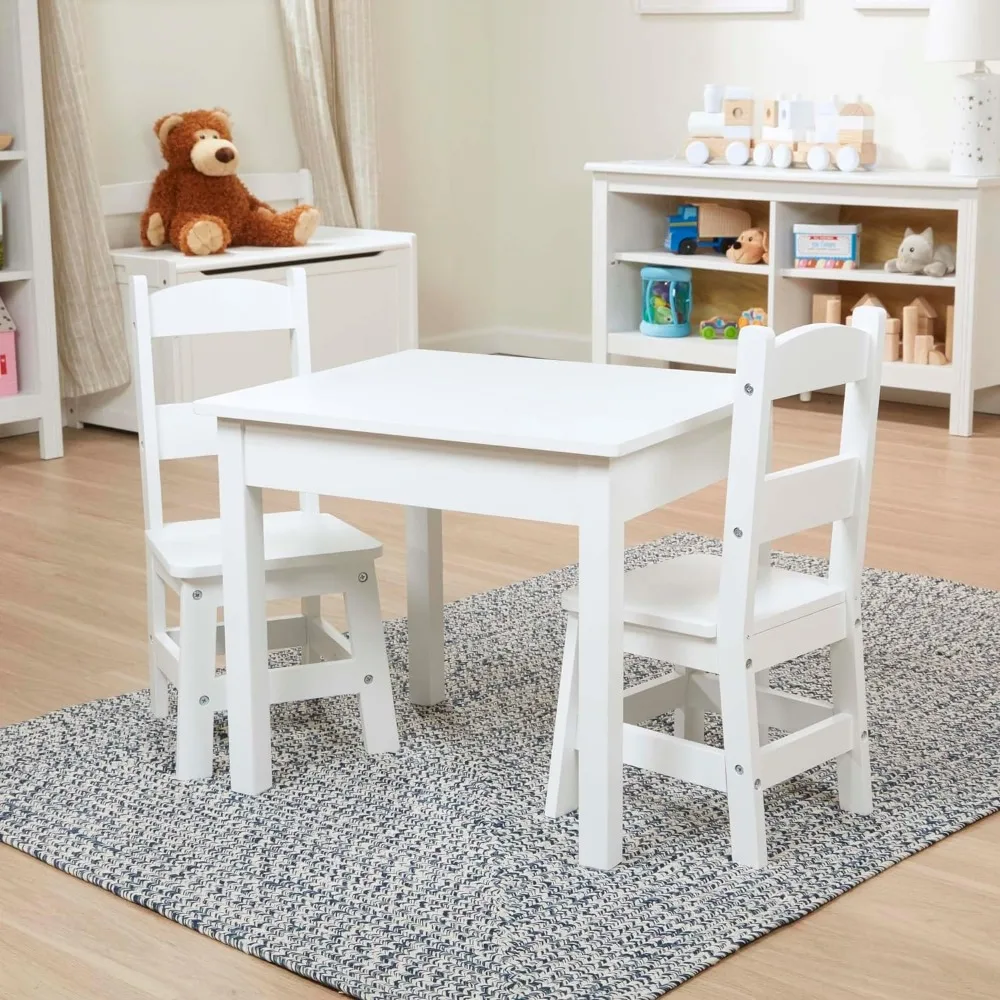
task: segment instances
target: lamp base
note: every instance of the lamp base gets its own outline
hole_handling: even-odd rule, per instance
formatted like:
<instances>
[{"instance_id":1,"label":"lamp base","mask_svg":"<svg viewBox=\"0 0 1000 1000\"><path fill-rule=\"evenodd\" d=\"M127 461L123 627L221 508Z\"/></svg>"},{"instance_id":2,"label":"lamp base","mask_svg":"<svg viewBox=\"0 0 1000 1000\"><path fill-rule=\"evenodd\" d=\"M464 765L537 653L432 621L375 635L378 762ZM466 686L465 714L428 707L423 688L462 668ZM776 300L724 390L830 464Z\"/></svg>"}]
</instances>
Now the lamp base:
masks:
<instances>
[{"instance_id":1,"label":"lamp base","mask_svg":"<svg viewBox=\"0 0 1000 1000\"><path fill-rule=\"evenodd\" d=\"M955 129L951 160L951 174L970 177L1000 176L1000 76L990 73L981 62L975 72L958 77L954 93Z\"/></svg>"}]
</instances>

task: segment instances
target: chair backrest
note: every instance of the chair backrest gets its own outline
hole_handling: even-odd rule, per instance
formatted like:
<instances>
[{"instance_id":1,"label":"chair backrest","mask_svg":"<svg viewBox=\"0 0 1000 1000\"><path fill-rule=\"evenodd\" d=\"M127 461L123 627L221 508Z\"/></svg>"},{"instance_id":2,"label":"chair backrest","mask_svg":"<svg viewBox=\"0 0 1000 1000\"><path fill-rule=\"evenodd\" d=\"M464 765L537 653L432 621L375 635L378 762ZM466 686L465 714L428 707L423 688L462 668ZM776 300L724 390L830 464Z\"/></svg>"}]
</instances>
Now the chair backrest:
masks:
<instances>
[{"instance_id":1,"label":"chair backrest","mask_svg":"<svg viewBox=\"0 0 1000 1000\"><path fill-rule=\"evenodd\" d=\"M311 370L306 273L300 266L286 270L286 284L240 278L203 279L175 285L150 293L145 276L137 275L130 278L129 303L135 350L144 509L147 530L163 526L163 515L160 461L207 456L217 454L216 420L195 413L191 402L156 403L153 343L154 339L278 330L290 331L291 374L308 374ZM319 511L317 497L301 495L301 510Z\"/></svg>"},{"instance_id":2,"label":"chair backrest","mask_svg":"<svg viewBox=\"0 0 1000 1000\"><path fill-rule=\"evenodd\" d=\"M241 175L241 179L255 197L269 203L293 200L296 204L313 203L313 185L310 171L304 168L297 171L282 173L262 173ZM146 210L153 182L153 180L105 185L101 187L102 213L105 217L140 214Z\"/></svg>"},{"instance_id":3,"label":"chair backrest","mask_svg":"<svg viewBox=\"0 0 1000 1000\"><path fill-rule=\"evenodd\" d=\"M751 327L740 332L720 586L720 643L730 631L735 642L752 633L761 547L778 538L826 524L833 524L829 579L845 589L853 606L858 600L865 545L879 399L886 313L880 308L861 307L853 313L853 327L817 323L777 336L767 328ZM839 453L832 457L772 473L769 469L773 402L778 399L839 385L846 387Z\"/></svg>"}]
</instances>

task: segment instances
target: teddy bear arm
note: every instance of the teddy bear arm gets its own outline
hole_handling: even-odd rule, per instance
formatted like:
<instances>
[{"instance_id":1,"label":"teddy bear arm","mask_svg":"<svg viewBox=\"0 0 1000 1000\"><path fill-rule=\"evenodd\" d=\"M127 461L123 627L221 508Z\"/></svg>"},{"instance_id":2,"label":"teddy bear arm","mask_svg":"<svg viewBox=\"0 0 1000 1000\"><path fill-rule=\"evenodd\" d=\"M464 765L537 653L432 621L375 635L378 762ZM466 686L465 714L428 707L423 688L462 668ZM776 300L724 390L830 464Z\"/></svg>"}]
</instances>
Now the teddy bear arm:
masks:
<instances>
[{"instance_id":1,"label":"teddy bear arm","mask_svg":"<svg viewBox=\"0 0 1000 1000\"><path fill-rule=\"evenodd\" d=\"M174 213L174 185L169 171L163 170L155 179L145 211L140 219L140 237L144 246L160 246L164 241L165 234L170 228ZM152 222L154 233L149 231Z\"/></svg>"}]
</instances>

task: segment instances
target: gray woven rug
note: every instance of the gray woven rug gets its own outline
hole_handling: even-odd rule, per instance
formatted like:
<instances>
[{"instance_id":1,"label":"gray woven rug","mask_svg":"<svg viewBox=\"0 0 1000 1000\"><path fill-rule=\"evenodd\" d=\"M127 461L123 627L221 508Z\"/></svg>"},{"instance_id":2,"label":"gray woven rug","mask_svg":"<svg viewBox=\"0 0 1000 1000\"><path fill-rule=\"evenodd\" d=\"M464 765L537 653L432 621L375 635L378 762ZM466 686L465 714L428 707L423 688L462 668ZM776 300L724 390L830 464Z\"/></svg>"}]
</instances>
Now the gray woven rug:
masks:
<instances>
[{"instance_id":1,"label":"gray woven rug","mask_svg":"<svg viewBox=\"0 0 1000 1000\"><path fill-rule=\"evenodd\" d=\"M775 789L767 797L771 867L759 874L730 863L724 796L627 767L625 862L611 874L582 870L575 864L575 815L549 822L541 812L563 632L558 598L576 574L564 570L453 604L446 617L450 701L433 709L413 710L405 696L405 623L387 625L403 746L401 754L371 759L363 754L353 698L306 703L273 710L275 787L259 798L233 796L227 786L224 725L218 721L215 780L184 786L171 778L173 725L149 720L144 692L78 706L0 731L0 839L61 869L235 947L366 1000L527 1000L533 998L652 999L767 932L796 919L913 853L1000 808L1000 594L928 578L867 571L864 592L876 813L867 819L839 812L832 767L825 766ZM794 692L827 697L826 654L816 654L776 670L775 683ZM715 545L711 541L683 534L629 552L631 565ZM782 566L820 572L819 561L779 556ZM630 679L652 676L653 664L629 660Z\"/></svg>"}]
</instances>

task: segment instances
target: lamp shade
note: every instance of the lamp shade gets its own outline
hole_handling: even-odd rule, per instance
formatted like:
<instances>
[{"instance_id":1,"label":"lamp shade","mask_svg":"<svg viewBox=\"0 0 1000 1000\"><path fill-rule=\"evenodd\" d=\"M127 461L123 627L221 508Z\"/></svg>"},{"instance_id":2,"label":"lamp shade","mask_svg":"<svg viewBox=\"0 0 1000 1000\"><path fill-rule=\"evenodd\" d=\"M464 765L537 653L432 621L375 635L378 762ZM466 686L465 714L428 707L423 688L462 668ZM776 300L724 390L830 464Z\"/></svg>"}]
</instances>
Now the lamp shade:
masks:
<instances>
[{"instance_id":1,"label":"lamp shade","mask_svg":"<svg viewBox=\"0 0 1000 1000\"><path fill-rule=\"evenodd\" d=\"M1000 58L1000 0L932 0L927 28L928 32L927 58L932 61L976 62Z\"/></svg>"}]
</instances>

